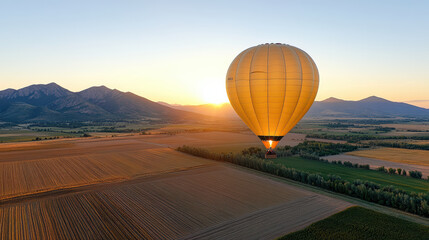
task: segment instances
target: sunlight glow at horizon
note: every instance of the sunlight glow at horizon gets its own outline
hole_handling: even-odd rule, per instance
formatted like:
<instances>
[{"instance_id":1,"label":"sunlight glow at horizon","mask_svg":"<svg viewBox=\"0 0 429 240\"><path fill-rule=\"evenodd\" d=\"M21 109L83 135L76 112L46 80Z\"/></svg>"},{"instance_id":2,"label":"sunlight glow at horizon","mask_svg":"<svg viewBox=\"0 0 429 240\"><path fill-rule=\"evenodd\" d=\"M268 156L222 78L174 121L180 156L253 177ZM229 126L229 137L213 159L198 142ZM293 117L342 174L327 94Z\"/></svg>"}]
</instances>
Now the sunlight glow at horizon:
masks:
<instances>
[{"instance_id":1,"label":"sunlight glow at horizon","mask_svg":"<svg viewBox=\"0 0 429 240\"><path fill-rule=\"evenodd\" d=\"M241 51L259 44L275 42L293 45L304 50L314 59L320 74L320 85L316 101L332 97L348 100L358 100L374 95L394 101L429 100L429 76L427 69L429 62L429 32L424 30L429 24L429 2L419 1L343 1L339 0L327 1L310 0L306 1L179 1L132 1L125 3L119 1L101 0L87 1L77 0L73 1L51 1L43 3L32 1L9 1L0 3L0 28L0 90L11 88L17 89L30 85L54 82L72 91L80 91L89 87L102 85L125 92L129 91L151 100L183 105L228 102L225 90L225 76L230 63Z\"/></svg>"},{"instance_id":2,"label":"sunlight glow at horizon","mask_svg":"<svg viewBox=\"0 0 429 240\"><path fill-rule=\"evenodd\" d=\"M221 104L229 102L226 92L225 88L225 84L223 80L222 82L212 80L208 80L206 81L202 81L201 83L200 90L199 92L203 101L203 103L209 103L217 105L221 105Z\"/></svg>"}]
</instances>

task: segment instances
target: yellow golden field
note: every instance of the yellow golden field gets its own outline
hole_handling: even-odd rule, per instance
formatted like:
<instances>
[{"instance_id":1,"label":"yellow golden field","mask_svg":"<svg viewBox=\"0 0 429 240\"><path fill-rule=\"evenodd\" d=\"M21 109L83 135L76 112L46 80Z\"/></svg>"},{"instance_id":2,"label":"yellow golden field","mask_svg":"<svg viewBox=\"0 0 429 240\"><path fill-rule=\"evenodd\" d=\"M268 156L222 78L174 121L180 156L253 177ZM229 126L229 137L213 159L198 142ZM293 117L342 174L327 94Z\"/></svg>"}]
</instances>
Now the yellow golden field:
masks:
<instances>
[{"instance_id":1,"label":"yellow golden field","mask_svg":"<svg viewBox=\"0 0 429 240\"><path fill-rule=\"evenodd\" d=\"M132 139L117 139L111 140L107 139L74 141L55 145L56 149L46 144L42 147L36 143L32 146L27 144L23 146L15 143L16 149L10 147L9 151L0 151L0 199L8 198L25 194L62 188L69 188L94 183L127 179L137 175L146 175L192 167L212 163L201 158L191 157L168 148L160 148L155 145L151 145Z\"/></svg>"},{"instance_id":2,"label":"yellow golden field","mask_svg":"<svg viewBox=\"0 0 429 240\"><path fill-rule=\"evenodd\" d=\"M202 147L210 149L211 151L222 152L238 152L249 147L254 147L265 148L258 137L252 133L248 132L243 133L223 132L202 132L200 133L186 133L171 135L164 134L156 135L146 135L141 137L142 141L161 144L159 146L171 147L175 148L184 145L188 145ZM279 146L289 145L294 146L304 141L305 139L305 134L289 133L280 141Z\"/></svg>"},{"instance_id":3,"label":"yellow golden field","mask_svg":"<svg viewBox=\"0 0 429 240\"><path fill-rule=\"evenodd\" d=\"M294 231L346 208L352 204L311 193L245 172L228 167L213 165L206 168L149 177L136 182L126 182L101 188L92 187L79 193L72 193L54 197L41 197L28 201L0 206L0 239L36 239L45 238L68 239L168 239L205 234L214 234L219 238L236 238L244 239L257 236L268 239L278 237L287 232ZM224 228L231 224L242 224L245 232L225 231Z\"/></svg>"},{"instance_id":4,"label":"yellow golden field","mask_svg":"<svg viewBox=\"0 0 429 240\"><path fill-rule=\"evenodd\" d=\"M427 124L381 124L382 127L389 127L394 128L400 131L409 131L407 130L414 131L412 130L421 131L429 131L429 125Z\"/></svg>"},{"instance_id":5,"label":"yellow golden field","mask_svg":"<svg viewBox=\"0 0 429 240\"><path fill-rule=\"evenodd\" d=\"M398 148L375 148L377 149L363 150L346 153L349 155L359 156L362 157L371 158L388 161L409 164L425 166L429 166L429 151L423 150L402 149Z\"/></svg>"},{"instance_id":6,"label":"yellow golden field","mask_svg":"<svg viewBox=\"0 0 429 240\"><path fill-rule=\"evenodd\" d=\"M251 238L272 239L303 228L352 205L349 203L297 188L235 166L191 156L173 150L171 142L175 142L179 136L182 144L199 143L214 144L226 135L193 135L185 134L173 136L160 135L154 136L135 136L108 138L93 138L0 145L0 239L164 239L181 238L246 239Z\"/></svg>"}]
</instances>

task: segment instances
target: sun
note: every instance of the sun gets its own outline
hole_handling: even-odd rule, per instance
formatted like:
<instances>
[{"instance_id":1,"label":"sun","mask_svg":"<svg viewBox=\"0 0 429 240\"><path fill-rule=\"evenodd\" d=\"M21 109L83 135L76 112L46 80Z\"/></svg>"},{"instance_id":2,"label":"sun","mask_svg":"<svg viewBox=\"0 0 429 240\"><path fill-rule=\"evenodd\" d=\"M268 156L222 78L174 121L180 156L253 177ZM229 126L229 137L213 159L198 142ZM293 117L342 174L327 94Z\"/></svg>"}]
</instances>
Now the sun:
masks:
<instances>
[{"instance_id":1,"label":"sun","mask_svg":"<svg viewBox=\"0 0 429 240\"><path fill-rule=\"evenodd\" d=\"M204 81L204 84L201 85L200 90L201 97L204 103L214 104L219 105L228 102L228 99L225 88L225 84L222 80L222 82L218 81L212 81L214 80L210 81Z\"/></svg>"}]
</instances>

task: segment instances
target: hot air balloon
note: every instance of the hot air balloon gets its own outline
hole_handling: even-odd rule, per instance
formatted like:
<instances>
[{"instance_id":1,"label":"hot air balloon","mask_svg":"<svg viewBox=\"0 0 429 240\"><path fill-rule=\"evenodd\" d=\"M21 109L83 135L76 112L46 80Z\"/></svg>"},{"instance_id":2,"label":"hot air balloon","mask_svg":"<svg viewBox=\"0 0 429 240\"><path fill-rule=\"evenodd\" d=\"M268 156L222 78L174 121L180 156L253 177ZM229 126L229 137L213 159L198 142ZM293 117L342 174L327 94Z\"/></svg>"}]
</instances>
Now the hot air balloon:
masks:
<instances>
[{"instance_id":1,"label":"hot air balloon","mask_svg":"<svg viewBox=\"0 0 429 240\"><path fill-rule=\"evenodd\" d=\"M236 112L248 127L257 135L268 150L266 155L275 155L274 150L280 140L294 127L310 108L317 94L319 83L319 75L318 70L312 58L304 51L294 46L276 43L277 44L263 44L248 48L239 54L232 62L228 70L226 78L226 88L229 101Z\"/></svg>"}]
</instances>

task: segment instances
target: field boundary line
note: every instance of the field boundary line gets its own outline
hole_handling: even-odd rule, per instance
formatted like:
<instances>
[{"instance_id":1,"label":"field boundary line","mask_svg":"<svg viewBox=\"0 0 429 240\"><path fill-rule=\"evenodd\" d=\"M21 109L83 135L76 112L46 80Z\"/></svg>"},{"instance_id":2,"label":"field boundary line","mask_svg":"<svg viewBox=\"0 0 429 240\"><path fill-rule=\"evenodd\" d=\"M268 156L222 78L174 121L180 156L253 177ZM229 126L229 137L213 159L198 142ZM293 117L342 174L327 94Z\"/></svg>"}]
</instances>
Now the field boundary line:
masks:
<instances>
[{"instance_id":1,"label":"field boundary line","mask_svg":"<svg viewBox=\"0 0 429 240\"><path fill-rule=\"evenodd\" d=\"M209 163L211 164L206 164L188 167L186 168L179 168L166 171L153 172L145 174L140 174L134 175L128 178L122 177L115 178L110 181L102 181L94 182L86 184L71 186L67 186L54 189L50 189L38 191L31 193L8 197L2 198L0 200L0 207L16 204L29 201L37 200L43 198L50 198L62 196L69 194L80 193L90 191L95 191L100 190L118 185L138 183L139 182L153 178L161 177L165 178L174 176L172 174L198 169L202 169L207 168L213 166L219 166L222 164L216 163Z\"/></svg>"},{"instance_id":2,"label":"field boundary line","mask_svg":"<svg viewBox=\"0 0 429 240\"><path fill-rule=\"evenodd\" d=\"M429 227L429 219L416 215L391 208L356 198L350 196L344 195L310 185L291 180L252 169L230 163L224 162L227 164L239 169L259 174L270 178L277 181L282 182L302 188L309 191L325 195L331 197L343 200L356 205L363 207L395 217L424 225Z\"/></svg>"}]
</instances>

